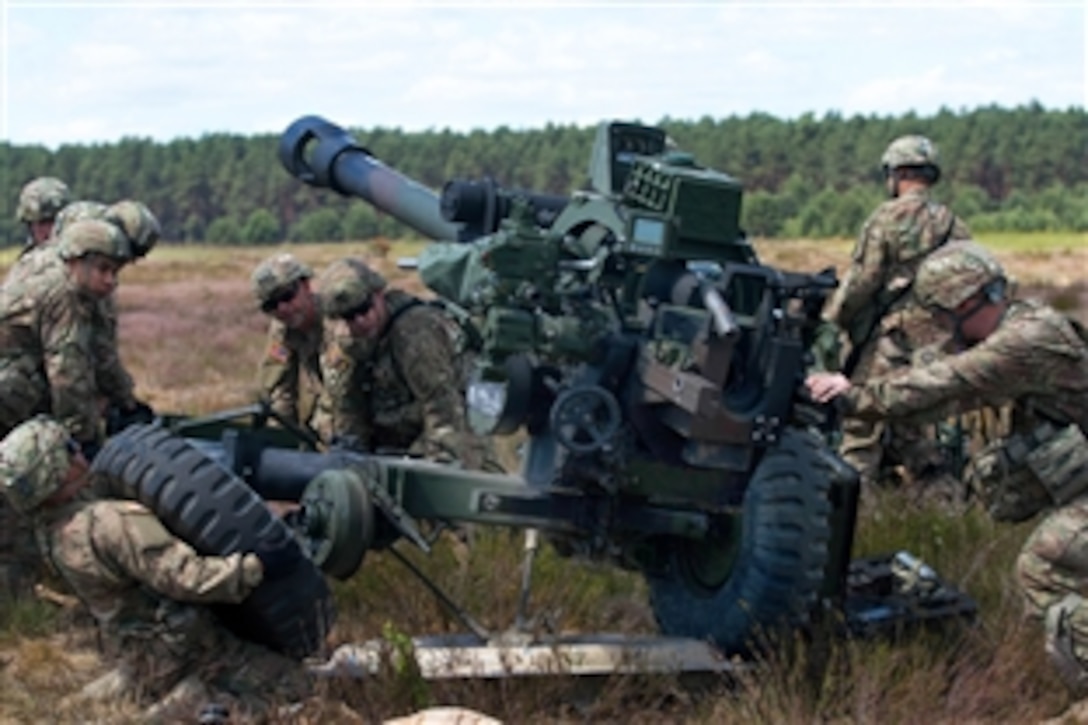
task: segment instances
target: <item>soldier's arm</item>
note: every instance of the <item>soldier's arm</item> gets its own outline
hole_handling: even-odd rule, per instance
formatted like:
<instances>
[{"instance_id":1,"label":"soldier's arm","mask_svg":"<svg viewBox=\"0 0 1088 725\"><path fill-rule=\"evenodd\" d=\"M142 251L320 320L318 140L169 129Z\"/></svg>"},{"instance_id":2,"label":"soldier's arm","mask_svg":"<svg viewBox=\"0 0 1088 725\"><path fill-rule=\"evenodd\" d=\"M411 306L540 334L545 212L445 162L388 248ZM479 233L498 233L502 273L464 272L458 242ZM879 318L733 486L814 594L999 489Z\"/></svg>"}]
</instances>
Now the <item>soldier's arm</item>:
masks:
<instances>
[{"instance_id":1,"label":"soldier's arm","mask_svg":"<svg viewBox=\"0 0 1088 725\"><path fill-rule=\"evenodd\" d=\"M91 341L96 370L95 375L99 392L113 404L125 410L133 408L136 404L133 379L121 362L118 345L117 332L117 313L115 299L111 296L99 302L94 311Z\"/></svg>"},{"instance_id":2,"label":"soldier's arm","mask_svg":"<svg viewBox=\"0 0 1088 725\"><path fill-rule=\"evenodd\" d=\"M91 535L95 555L107 560L105 564L115 570L120 570L162 596L175 600L194 603L239 603L261 582L262 568L257 555L237 553L226 556L202 556L188 544L171 534L150 510L136 502L103 502L94 505Z\"/></svg>"},{"instance_id":3,"label":"soldier's arm","mask_svg":"<svg viewBox=\"0 0 1088 725\"><path fill-rule=\"evenodd\" d=\"M315 427L325 443L331 443L335 438L352 437L365 448L369 445L372 429L369 418L369 391L364 390L360 365L349 338L335 334L326 334L320 359L324 388L319 405L320 413L319 420L315 421Z\"/></svg>"},{"instance_id":4,"label":"soldier's arm","mask_svg":"<svg viewBox=\"0 0 1088 725\"><path fill-rule=\"evenodd\" d=\"M467 426L460 376L455 367L456 351L446 322L434 308L420 307L397 320L392 336L393 352L406 384L421 407L424 428L420 438L425 454L431 457L446 455L458 456L462 438Z\"/></svg>"},{"instance_id":5,"label":"soldier's arm","mask_svg":"<svg viewBox=\"0 0 1088 725\"><path fill-rule=\"evenodd\" d=\"M78 441L97 441L99 414L93 360L91 356L91 337L90 310L70 294L56 294L43 305L39 326L44 368L50 389L52 415L66 427Z\"/></svg>"},{"instance_id":6,"label":"soldier's arm","mask_svg":"<svg viewBox=\"0 0 1088 725\"><path fill-rule=\"evenodd\" d=\"M1010 325L995 331L990 337L965 351L939 358L928 364L912 367L898 374L875 379L853 388L844 395L847 412L856 417L874 420L891 418L940 419L956 404L963 409L1002 404L1024 395L1049 392L1046 377L1038 374L1041 367L1046 367L1045 354L1023 329Z\"/></svg>"},{"instance_id":7,"label":"soldier's arm","mask_svg":"<svg viewBox=\"0 0 1088 725\"><path fill-rule=\"evenodd\" d=\"M882 288L887 264L886 251L876 212L864 224L851 257L851 263L840 286L836 289L825 310L824 317L844 330L849 330L854 327L861 313L873 305L875 295Z\"/></svg>"},{"instance_id":8,"label":"soldier's arm","mask_svg":"<svg viewBox=\"0 0 1088 725\"><path fill-rule=\"evenodd\" d=\"M271 404L272 410L290 420L299 422L298 404L299 382L299 362L297 354L287 343L285 326L276 320L270 324L264 354L259 364L258 377L261 391Z\"/></svg>"}]
</instances>

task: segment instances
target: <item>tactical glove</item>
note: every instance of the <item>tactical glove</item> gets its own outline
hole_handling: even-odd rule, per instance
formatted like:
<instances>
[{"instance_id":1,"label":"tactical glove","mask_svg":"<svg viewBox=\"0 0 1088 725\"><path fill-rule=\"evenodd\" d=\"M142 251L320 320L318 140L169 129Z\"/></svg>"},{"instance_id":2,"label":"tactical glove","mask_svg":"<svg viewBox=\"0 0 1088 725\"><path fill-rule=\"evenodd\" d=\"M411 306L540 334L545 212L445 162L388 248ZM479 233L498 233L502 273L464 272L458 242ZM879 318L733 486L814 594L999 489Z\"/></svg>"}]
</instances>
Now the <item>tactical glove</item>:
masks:
<instances>
[{"instance_id":1,"label":"tactical glove","mask_svg":"<svg viewBox=\"0 0 1088 725\"><path fill-rule=\"evenodd\" d=\"M285 578L292 574L304 557L300 548L296 541L288 536L278 543L261 542L257 547L254 553L261 562L263 571L263 580L270 581Z\"/></svg>"},{"instance_id":2,"label":"tactical glove","mask_svg":"<svg viewBox=\"0 0 1088 725\"><path fill-rule=\"evenodd\" d=\"M115 435L131 425L152 423L155 419L155 414L153 410L147 403L137 400L132 408L124 409L111 405L106 414L106 430L107 436Z\"/></svg>"},{"instance_id":3,"label":"tactical glove","mask_svg":"<svg viewBox=\"0 0 1088 725\"><path fill-rule=\"evenodd\" d=\"M89 463L93 461L95 457L101 449L101 442L94 440L87 441L77 441L79 445L79 449L82 453L84 457Z\"/></svg>"}]
</instances>

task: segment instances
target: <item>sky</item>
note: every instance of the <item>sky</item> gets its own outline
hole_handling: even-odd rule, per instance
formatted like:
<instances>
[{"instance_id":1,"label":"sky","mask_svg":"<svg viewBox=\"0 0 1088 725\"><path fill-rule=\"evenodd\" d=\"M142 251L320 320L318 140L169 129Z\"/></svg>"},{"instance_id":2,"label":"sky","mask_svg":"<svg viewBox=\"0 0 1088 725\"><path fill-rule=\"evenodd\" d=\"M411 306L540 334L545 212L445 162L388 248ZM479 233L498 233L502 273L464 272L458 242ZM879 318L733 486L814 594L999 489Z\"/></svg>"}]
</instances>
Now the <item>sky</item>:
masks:
<instances>
[{"instance_id":1,"label":"sky","mask_svg":"<svg viewBox=\"0 0 1088 725\"><path fill-rule=\"evenodd\" d=\"M788 120L803 115L931 115L944 108L959 112L993 104L1006 108L1034 102L1053 109L1086 106L1086 0L896 2L892 0L764 0L760 2L576 2L572 0L459 2L366 1L66 2L0 0L0 140L55 148L64 144L110 143L129 136L164 141L213 133L279 133L299 116L316 114L350 128L452 129L539 128L549 123L588 126L607 118L655 123L665 119L693 120L766 113Z\"/></svg>"}]
</instances>

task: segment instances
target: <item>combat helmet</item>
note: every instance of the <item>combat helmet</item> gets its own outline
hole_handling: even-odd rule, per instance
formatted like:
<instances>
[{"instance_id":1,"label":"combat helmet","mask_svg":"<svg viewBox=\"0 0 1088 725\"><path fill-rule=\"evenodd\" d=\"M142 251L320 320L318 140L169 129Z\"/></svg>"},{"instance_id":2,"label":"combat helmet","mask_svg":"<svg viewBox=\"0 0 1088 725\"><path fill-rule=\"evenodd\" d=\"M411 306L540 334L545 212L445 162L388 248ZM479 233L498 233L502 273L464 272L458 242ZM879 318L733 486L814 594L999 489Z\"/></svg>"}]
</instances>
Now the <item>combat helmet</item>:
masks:
<instances>
[{"instance_id":1,"label":"combat helmet","mask_svg":"<svg viewBox=\"0 0 1088 725\"><path fill-rule=\"evenodd\" d=\"M251 281L253 292L263 309L269 308L271 304L286 290L300 280L312 278L313 274L312 269L292 254L288 253L280 253L264 260L255 268L251 276Z\"/></svg>"},{"instance_id":2,"label":"combat helmet","mask_svg":"<svg viewBox=\"0 0 1088 725\"><path fill-rule=\"evenodd\" d=\"M145 256L154 248L161 236L161 227L159 221L146 205L140 202L126 199L115 203L108 207L105 216L106 220L118 226L126 235L130 244L132 258L141 258Z\"/></svg>"},{"instance_id":3,"label":"combat helmet","mask_svg":"<svg viewBox=\"0 0 1088 725\"><path fill-rule=\"evenodd\" d=\"M127 237L117 226L101 219L84 219L67 225L60 236L58 243L58 253L61 259L66 261L80 258L90 254L99 254L123 263L130 260L130 247Z\"/></svg>"},{"instance_id":4,"label":"combat helmet","mask_svg":"<svg viewBox=\"0 0 1088 725\"><path fill-rule=\"evenodd\" d=\"M940 178L940 156L936 145L927 137L919 135L907 135L894 139L884 152L881 158L882 166L886 174L891 170L903 167L913 167L930 169L931 182L935 183Z\"/></svg>"},{"instance_id":5,"label":"combat helmet","mask_svg":"<svg viewBox=\"0 0 1088 725\"><path fill-rule=\"evenodd\" d=\"M58 214L71 200L69 188L64 182L54 177L39 177L26 184L21 190L16 212L17 220L24 223L53 221Z\"/></svg>"},{"instance_id":6,"label":"combat helmet","mask_svg":"<svg viewBox=\"0 0 1088 725\"><path fill-rule=\"evenodd\" d=\"M53 236L59 238L65 227L77 221L89 219L104 219L108 208L104 203L87 200L78 200L67 204L54 219Z\"/></svg>"},{"instance_id":7,"label":"combat helmet","mask_svg":"<svg viewBox=\"0 0 1088 725\"><path fill-rule=\"evenodd\" d=\"M983 246L971 240L957 240L944 245L930 254L919 267L914 284L914 294L917 302L926 309L951 311L982 290L992 291L996 300L1003 296L1006 279L1005 272L992 253Z\"/></svg>"},{"instance_id":8,"label":"combat helmet","mask_svg":"<svg viewBox=\"0 0 1088 725\"><path fill-rule=\"evenodd\" d=\"M322 273L318 279L318 286L322 298L324 315L333 318L343 318L351 311L360 309L375 292L383 290L387 284L385 278L359 258L344 258L330 264Z\"/></svg>"},{"instance_id":9,"label":"combat helmet","mask_svg":"<svg viewBox=\"0 0 1088 725\"><path fill-rule=\"evenodd\" d=\"M23 513L31 513L63 485L65 476L71 463L71 455L78 450L66 427L44 415L40 415L18 425L0 443L0 484L8 500L14 508Z\"/></svg>"}]
</instances>

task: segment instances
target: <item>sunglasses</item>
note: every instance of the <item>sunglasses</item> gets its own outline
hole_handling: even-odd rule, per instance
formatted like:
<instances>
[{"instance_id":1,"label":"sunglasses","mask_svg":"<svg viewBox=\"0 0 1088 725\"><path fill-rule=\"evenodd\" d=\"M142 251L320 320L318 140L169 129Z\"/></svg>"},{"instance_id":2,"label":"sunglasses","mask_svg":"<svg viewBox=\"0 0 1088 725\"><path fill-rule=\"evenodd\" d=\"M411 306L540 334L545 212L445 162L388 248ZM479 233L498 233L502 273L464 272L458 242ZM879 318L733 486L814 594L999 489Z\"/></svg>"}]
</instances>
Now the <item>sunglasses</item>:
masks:
<instances>
[{"instance_id":1,"label":"sunglasses","mask_svg":"<svg viewBox=\"0 0 1088 725\"><path fill-rule=\"evenodd\" d=\"M364 316L368 314L372 308L374 303L374 295L370 294L360 304L342 313L339 317L345 321L350 321L360 316Z\"/></svg>"},{"instance_id":2,"label":"sunglasses","mask_svg":"<svg viewBox=\"0 0 1088 725\"><path fill-rule=\"evenodd\" d=\"M276 310L280 304L291 302L298 293L299 285L297 282L288 287L278 291L267 298L259 305L263 313L270 314Z\"/></svg>"}]
</instances>

